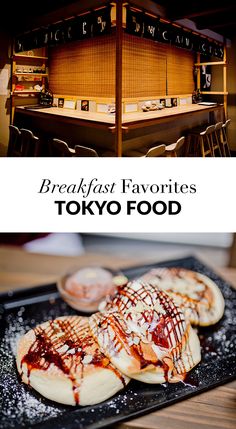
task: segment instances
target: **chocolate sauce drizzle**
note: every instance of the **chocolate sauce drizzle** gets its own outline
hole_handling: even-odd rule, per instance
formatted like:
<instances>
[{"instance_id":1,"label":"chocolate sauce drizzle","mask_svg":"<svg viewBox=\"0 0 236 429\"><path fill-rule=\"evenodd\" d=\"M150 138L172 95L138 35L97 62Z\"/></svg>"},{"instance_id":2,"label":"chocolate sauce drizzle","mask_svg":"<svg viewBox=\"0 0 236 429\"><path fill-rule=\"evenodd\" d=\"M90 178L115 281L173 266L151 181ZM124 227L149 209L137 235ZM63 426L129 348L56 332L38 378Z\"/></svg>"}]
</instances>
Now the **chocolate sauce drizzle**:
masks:
<instances>
[{"instance_id":1,"label":"chocolate sauce drizzle","mask_svg":"<svg viewBox=\"0 0 236 429\"><path fill-rule=\"evenodd\" d=\"M38 326L34 329L35 339L28 351L23 357L21 361L21 369L23 368L23 364L27 364L27 375L29 385L31 371L36 369L45 371L52 370L54 366L61 371L71 380L73 393L75 404L79 404L79 397L80 387L83 381L85 364L83 360L88 354L93 359L88 363L97 367L101 367L113 371L125 387L125 381L120 373L100 351L91 334L87 322L79 317L74 316L54 320ZM80 379L80 383L78 383L78 374Z\"/></svg>"},{"instance_id":2,"label":"chocolate sauce drizzle","mask_svg":"<svg viewBox=\"0 0 236 429\"><path fill-rule=\"evenodd\" d=\"M140 282L135 282L135 290L132 286L132 283L119 287L117 293L114 298L109 301L106 307L108 311L105 316L99 315L94 316L99 322L98 331L102 332L106 335L109 331L108 326L110 325L113 331L113 337L109 336L109 343L113 344L115 351L119 351L124 347L127 353L140 362L140 369L143 369L150 365L159 366L163 369L165 381L169 381L169 372L176 373L180 371L184 375L186 372L183 361L181 361L182 354L188 344L189 330L186 326L184 315L180 309L164 291L158 289L154 286ZM139 344L129 344L130 337L127 332L127 326L124 321L130 322L130 320L141 325L145 323L149 325L146 334L151 334L151 341L157 346L167 350L167 357L160 361L156 356L156 360L148 360L144 355L141 338ZM140 302L144 304L144 310L139 313L140 319L138 323L133 314L134 309ZM189 368L192 366L191 357L191 353L187 353ZM154 327L149 328L153 323Z\"/></svg>"},{"instance_id":3,"label":"chocolate sauce drizzle","mask_svg":"<svg viewBox=\"0 0 236 429\"><path fill-rule=\"evenodd\" d=\"M214 303L212 292L209 286L199 277L197 272L181 268L174 267L172 268L155 268L145 274L140 279L151 284L156 287L161 287L161 281L170 279L170 288L164 290L170 293L173 297L177 296L182 301L180 305L182 309L191 310L191 323L198 325L201 318L201 312L205 310L210 311ZM191 278L198 284L203 285L203 290L199 291L193 290L196 295L197 293L197 298L192 298L187 294L180 291L176 291L171 288L171 283L174 278L182 279L186 281L186 279Z\"/></svg>"}]
</instances>

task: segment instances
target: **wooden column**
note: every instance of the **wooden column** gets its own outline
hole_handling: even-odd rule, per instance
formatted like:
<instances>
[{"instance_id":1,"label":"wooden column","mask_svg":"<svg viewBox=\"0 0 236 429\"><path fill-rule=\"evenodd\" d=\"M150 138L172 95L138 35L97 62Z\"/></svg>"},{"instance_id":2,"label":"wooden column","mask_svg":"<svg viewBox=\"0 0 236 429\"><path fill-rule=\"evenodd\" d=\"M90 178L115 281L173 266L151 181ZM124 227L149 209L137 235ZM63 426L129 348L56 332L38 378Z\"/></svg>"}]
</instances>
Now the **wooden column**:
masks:
<instances>
[{"instance_id":1,"label":"wooden column","mask_svg":"<svg viewBox=\"0 0 236 429\"><path fill-rule=\"evenodd\" d=\"M14 98L13 94L15 89L15 81L13 77L13 76L16 71L16 63L14 59L13 60L14 50L14 39L12 39L11 42L11 68L10 87L10 124L12 125L14 121L15 106L14 105Z\"/></svg>"},{"instance_id":2,"label":"wooden column","mask_svg":"<svg viewBox=\"0 0 236 429\"><path fill-rule=\"evenodd\" d=\"M197 89L201 89L201 67L198 67L197 74ZM200 63L201 60L200 53L197 53L197 63Z\"/></svg>"},{"instance_id":3,"label":"wooden column","mask_svg":"<svg viewBox=\"0 0 236 429\"><path fill-rule=\"evenodd\" d=\"M115 96L116 102L116 113L115 118L116 122L115 127L115 131L116 155L121 158L122 154L122 53L123 31L122 22L123 4L123 0L116 0L116 92Z\"/></svg>"},{"instance_id":4,"label":"wooden column","mask_svg":"<svg viewBox=\"0 0 236 429\"><path fill-rule=\"evenodd\" d=\"M224 54L223 63L224 61L223 70L223 83L224 101L224 107L225 121L227 118L227 50L226 45L225 43L224 50Z\"/></svg>"}]
</instances>

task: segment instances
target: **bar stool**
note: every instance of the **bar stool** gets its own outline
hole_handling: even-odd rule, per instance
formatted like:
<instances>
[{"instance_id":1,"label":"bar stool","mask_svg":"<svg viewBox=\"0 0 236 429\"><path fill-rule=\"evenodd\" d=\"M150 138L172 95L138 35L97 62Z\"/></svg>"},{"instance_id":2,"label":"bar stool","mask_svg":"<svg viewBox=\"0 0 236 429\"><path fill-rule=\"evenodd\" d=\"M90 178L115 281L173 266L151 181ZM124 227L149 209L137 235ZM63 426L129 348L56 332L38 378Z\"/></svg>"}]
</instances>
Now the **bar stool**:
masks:
<instances>
[{"instance_id":1,"label":"bar stool","mask_svg":"<svg viewBox=\"0 0 236 429\"><path fill-rule=\"evenodd\" d=\"M150 148L144 156L145 157L159 157L164 156L166 148L165 144L162 144L155 147L151 148Z\"/></svg>"},{"instance_id":2,"label":"bar stool","mask_svg":"<svg viewBox=\"0 0 236 429\"><path fill-rule=\"evenodd\" d=\"M18 157L22 156L21 153L21 133L17 126L11 125L9 127L9 141L7 155L9 157Z\"/></svg>"},{"instance_id":3,"label":"bar stool","mask_svg":"<svg viewBox=\"0 0 236 429\"><path fill-rule=\"evenodd\" d=\"M171 144L166 146L165 149L165 156L170 157L178 157L180 152L185 142L185 138L184 136L180 138L179 138L176 143Z\"/></svg>"},{"instance_id":4,"label":"bar stool","mask_svg":"<svg viewBox=\"0 0 236 429\"><path fill-rule=\"evenodd\" d=\"M124 153L124 155L130 157L134 157L147 156L147 153L152 149L157 147L164 146L165 148L165 156L170 157L175 157L179 156L179 152L181 148L182 148L185 141L185 137L183 136L173 143L168 143L160 141L155 143L155 146L149 147L150 148L145 147L135 150L129 150ZM160 155L153 155L156 156L164 156L164 152Z\"/></svg>"},{"instance_id":5,"label":"bar stool","mask_svg":"<svg viewBox=\"0 0 236 429\"><path fill-rule=\"evenodd\" d=\"M65 141L58 139L54 138L52 141L51 154L51 156L60 157L70 157L75 156L75 150L71 148L70 149L68 145Z\"/></svg>"},{"instance_id":6,"label":"bar stool","mask_svg":"<svg viewBox=\"0 0 236 429\"><path fill-rule=\"evenodd\" d=\"M214 146L213 135L215 132L215 125L210 125L212 126L208 126L205 131L201 132L199 135L200 149L202 157L206 157L208 155L215 157Z\"/></svg>"},{"instance_id":7,"label":"bar stool","mask_svg":"<svg viewBox=\"0 0 236 429\"><path fill-rule=\"evenodd\" d=\"M222 130L220 143L221 143L225 156L231 157L231 154L228 142L227 134L228 126L230 125L231 121L231 119L228 119L222 126Z\"/></svg>"},{"instance_id":8,"label":"bar stool","mask_svg":"<svg viewBox=\"0 0 236 429\"><path fill-rule=\"evenodd\" d=\"M215 124L215 140L216 140L218 145L220 149L221 156L226 156L225 151L224 145L221 145L222 134L222 130L223 122L219 122Z\"/></svg>"},{"instance_id":9,"label":"bar stool","mask_svg":"<svg viewBox=\"0 0 236 429\"><path fill-rule=\"evenodd\" d=\"M198 126L196 126L187 131L186 140L186 144L185 155L188 156L203 156L202 154L200 142L200 133L204 132L210 124L209 123L205 123Z\"/></svg>"},{"instance_id":10,"label":"bar stool","mask_svg":"<svg viewBox=\"0 0 236 429\"><path fill-rule=\"evenodd\" d=\"M24 157L30 157L30 156L34 157L38 156L39 152L39 148L40 142L39 138L34 135L33 132L27 129L22 128L21 130L20 128L21 136L21 156Z\"/></svg>"},{"instance_id":11,"label":"bar stool","mask_svg":"<svg viewBox=\"0 0 236 429\"><path fill-rule=\"evenodd\" d=\"M215 157L216 155L217 157L217 151L219 155L220 156L222 157L222 151L221 153L220 143L218 138L217 133L222 126L221 123L218 123L213 126L215 127L214 132L213 131L211 137L212 147L212 151ZM216 127L217 125L217 129Z\"/></svg>"},{"instance_id":12,"label":"bar stool","mask_svg":"<svg viewBox=\"0 0 236 429\"><path fill-rule=\"evenodd\" d=\"M188 136L188 146L186 155L191 156L191 154L194 156L200 156L205 157L209 155L214 157L215 153L213 148L214 146L213 135L215 132L215 125L209 125L211 126L207 126L205 130L198 132L197 133L196 128L195 128L192 133L192 130L189 131ZM192 146L193 148L193 152L190 152L190 147Z\"/></svg>"},{"instance_id":13,"label":"bar stool","mask_svg":"<svg viewBox=\"0 0 236 429\"><path fill-rule=\"evenodd\" d=\"M98 157L98 153L93 149L91 148L78 145L76 145L74 149L75 149L75 156L80 157Z\"/></svg>"}]
</instances>

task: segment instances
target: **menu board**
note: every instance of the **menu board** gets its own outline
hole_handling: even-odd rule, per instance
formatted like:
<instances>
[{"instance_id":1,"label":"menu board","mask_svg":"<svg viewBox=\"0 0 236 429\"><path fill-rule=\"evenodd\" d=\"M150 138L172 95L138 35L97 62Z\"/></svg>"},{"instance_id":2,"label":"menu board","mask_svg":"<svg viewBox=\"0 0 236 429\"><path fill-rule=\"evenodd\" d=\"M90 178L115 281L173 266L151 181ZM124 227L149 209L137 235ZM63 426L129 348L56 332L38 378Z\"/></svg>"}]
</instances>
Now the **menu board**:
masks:
<instances>
[{"instance_id":1,"label":"menu board","mask_svg":"<svg viewBox=\"0 0 236 429\"><path fill-rule=\"evenodd\" d=\"M128 6L127 7L126 32L133 35L154 40L161 43L170 44L181 48L190 50L206 55L214 56L223 60L224 52L224 45L209 39L205 36L194 33L190 30L181 27L181 26L163 20L159 17L150 16L146 12L134 10L132 7Z\"/></svg>"},{"instance_id":2,"label":"menu board","mask_svg":"<svg viewBox=\"0 0 236 429\"><path fill-rule=\"evenodd\" d=\"M46 28L42 28L25 33L15 38L15 51L16 53L46 46L50 47L67 42L86 39L109 33L111 29L111 6L106 6L96 11L88 12L73 18L53 24Z\"/></svg>"}]
</instances>

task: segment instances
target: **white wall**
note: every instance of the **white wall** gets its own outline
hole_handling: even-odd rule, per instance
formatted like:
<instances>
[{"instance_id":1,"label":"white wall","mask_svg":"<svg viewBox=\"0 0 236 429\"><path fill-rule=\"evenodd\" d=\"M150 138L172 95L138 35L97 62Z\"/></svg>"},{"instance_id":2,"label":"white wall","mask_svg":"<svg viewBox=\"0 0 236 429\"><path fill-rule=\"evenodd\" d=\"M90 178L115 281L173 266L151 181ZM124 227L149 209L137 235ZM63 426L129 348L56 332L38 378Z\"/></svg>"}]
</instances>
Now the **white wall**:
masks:
<instances>
[{"instance_id":1,"label":"white wall","mask_svg":"<svg viewBox=\"0 0 236 429\"><path fill-rule=\"evenodd\" d=\"M162 242L188 244L208 246L217 247L227 248L231 246L233 237L233 234L229 233L129 233L124 233L120 234L98 234L103 235L111 236L128 238L132 239L147 240Z\"/></svg>"}]
</instances>

